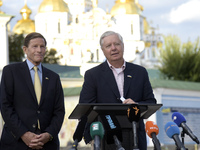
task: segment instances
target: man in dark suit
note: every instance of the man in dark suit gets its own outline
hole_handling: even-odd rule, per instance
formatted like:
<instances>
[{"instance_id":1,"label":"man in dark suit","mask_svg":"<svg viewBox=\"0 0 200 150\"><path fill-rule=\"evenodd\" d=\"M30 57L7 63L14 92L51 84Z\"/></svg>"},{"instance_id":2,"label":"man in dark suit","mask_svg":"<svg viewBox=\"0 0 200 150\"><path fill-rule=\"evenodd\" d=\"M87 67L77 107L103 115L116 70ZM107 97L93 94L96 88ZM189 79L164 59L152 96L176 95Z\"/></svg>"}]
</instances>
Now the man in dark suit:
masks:
<instances>
[{"instance_id":1,"label":"man in dark suit","mask_svg":"<svg viewBox=\"0 0 200 150\"><path fill-rule=\"evenodd\" d=\"M100 44L103 52L107 60L103 63L89 70L85 73L83 86L81 91L79 103L118 103L129 104L140 103L138 104L145 103L156 103L151 85L150 84L148 76L146 69L140 66L131 63L125 62L123 57L124 49L124 44L121 35L112 31L107 31L101 36L100 40ZM146 135L143 120L139 120L138 137L138 145L141 150L147 150ZM129 141L129 138L133 139L127 135L123 141L122 146L126 149L130 148L126 142ZM85 132L85 139L86 143L91 140ZM116 149L108 145L105 149ZM132 132L131 130L128 132Z\"/></svg>"},{"instance_id":2,"label":"man in dark suit","mask_svg":"<svg viewBox=\"0 0 200 150\"><path fill-rule=\"evenodd\" d=\"M29 150L33 149L50 150L59 150L59 143L58 134L62 125L64 117L65 112L64 107L64 99L63 92L60 80L59 75L48 69L43 67L41 63L44 57L46 49L46 41L44 37L38 33L34 32L27 35L24 40L24 44L23 49L27 57L26 61L20 63L10 64L4 67L1 82L1 95L0 99L1 103L1 110L2 116L5 122L2 133L1 138L1 150ZM40 85L34 89L34 84L38 74L38 81ZM39 96L35 90L39 89L41 88ZM34 70L34 66L37 66L38 70L36 71Z\"/></svg>"}]
</instances>

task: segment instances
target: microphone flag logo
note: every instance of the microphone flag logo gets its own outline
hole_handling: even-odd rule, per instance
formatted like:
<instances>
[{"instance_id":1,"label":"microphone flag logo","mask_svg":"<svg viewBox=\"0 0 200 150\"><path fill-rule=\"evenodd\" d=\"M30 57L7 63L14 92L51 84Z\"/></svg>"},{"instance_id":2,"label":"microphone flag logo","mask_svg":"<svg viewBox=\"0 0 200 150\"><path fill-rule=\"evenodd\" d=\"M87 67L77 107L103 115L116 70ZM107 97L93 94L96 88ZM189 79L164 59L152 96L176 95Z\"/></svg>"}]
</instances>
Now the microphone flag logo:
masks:
<instances>
[{"instance_id":1,"label":"microphone flag logo","mask_svg":"<svg viewBox=\"0 0 200 150\"><path fill-rule=\"evenodd\" d=\"M138 110L137 106L133 107L132 108L133 110L134 108L135 112L135 115L137 115L139 111L139 108ZM129 109L128 107L128 117L130 116L130 112L131 108L130 107Z\"/></svg>"},{"instance_id":2,"label":"microphone flag logo","mask_svg":"<svg viewBox=\"0 0 200 150\"><path fill-rule=\"evenodd\" d=\"M99 124L98 123L94 123L92 126L93 131L98 130L99 130Z\"/></svg>"}]
</instances>

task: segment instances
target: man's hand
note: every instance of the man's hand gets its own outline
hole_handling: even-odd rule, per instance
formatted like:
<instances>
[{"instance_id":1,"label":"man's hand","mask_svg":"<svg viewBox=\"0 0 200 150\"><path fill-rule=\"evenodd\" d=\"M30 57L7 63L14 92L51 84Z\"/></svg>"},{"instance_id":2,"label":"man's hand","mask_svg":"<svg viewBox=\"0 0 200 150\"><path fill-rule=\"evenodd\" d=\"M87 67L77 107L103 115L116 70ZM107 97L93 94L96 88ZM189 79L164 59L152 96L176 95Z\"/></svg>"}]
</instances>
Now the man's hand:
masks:
<instances>
[{"instance_id":1,"label":"man's hand","mask_svg":"<svg viewBox=\"0 0 200 150\"><path fill-rule=\"evenodd\" d=\"M36 149L41 147L46 143L49 141L51 135L48 133L46 132L39 135L35 135L37 136L32 140L31 141L30 146L29 147L33 149L33 148Z\"/></svg>"},{"instance_id":2,"label":"man's hand","mask_svg":"<svg viewBox=\"0 0 200 150\"><path fill-rule=\"evenodd\" d=\"M30 144L32 139L35 138L36 134L35 134L31 132L25 132L27 133L23 134L21 138L28 147L29 145Z\"/></svg>"},{"instance_id":3,"label":"man's hand","mask_svg":"<svg viewBox=\"0 0 200 150\"><path fill-rule=\"evenodd\" d=\"M32 143L32 141L37 139L41 137L40 136L35 134L36 133L28 132L30 131L26 132L27 133L23 134L21 138L25 144L29 147L33 149L42 149L42 147L44 144L42 142Z\"/></svg>"},{"instance_id":4,"label":"man's hand","mask_svg":"<svg viewBox=\"0 0 200 150\"><path fill-rule=\"evenodd\" d=\"M25 144L29 147L33 149L37 149L38 150L43 148L43 145L49 141L51 135L50 134L46 132L39 135L35 134L31 132L27 132L23 135L21 136L23 137L21 137Z\"/></svg>"},{"instance_id":5,"label":"man's hand","mask_svg":"<svg viewBox=\"0 0 200 150\"><path fill-rule=\"evenodd\" d=\"M130 98L127 99L126 98L123 102L123 104L138 104Z\"/></svg>"},{"instance_id":6,"label":"man's hand","mask_svg":"<svg viewBox=\"0 0 200 150\"><path fill-rule=\"evenodd\" d=\"M45 132L46 133L43 133L37 136L40 138L36 139L36 142L38 139L38 141L43 143L43 144L47 143L50 139L50 135L51 136L49 133ZM33 141L35 141L34 139Z\"/></svg>"}]
</instances>

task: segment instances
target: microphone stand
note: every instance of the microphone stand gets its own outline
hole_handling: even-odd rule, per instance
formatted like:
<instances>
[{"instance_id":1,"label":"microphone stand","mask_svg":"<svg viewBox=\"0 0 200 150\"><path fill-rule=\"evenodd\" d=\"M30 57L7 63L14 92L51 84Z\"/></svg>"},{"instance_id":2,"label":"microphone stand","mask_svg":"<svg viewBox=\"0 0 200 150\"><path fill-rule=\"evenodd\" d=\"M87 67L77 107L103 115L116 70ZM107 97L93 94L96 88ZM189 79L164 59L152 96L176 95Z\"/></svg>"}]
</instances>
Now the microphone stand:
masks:
<instances>
[{"instance_id":1,"label":"microphone stand","mask_svg":"<svg viewBox=\"0 0 200 150\"><path fill-rule=\"evenodd\" d=\"M182 130L181 135L183 146L184 144L185 133L184 130ZM187 147L186 150L188 150Z\"/></svg>"},{"instance_id":2,"label":"microphone stand","mask_svg":"<svg viewBox=\"0 0 200 150\"><path fill-rule=\"evenodd\" d=\"M113 136L116 146L117 146L116 149L119 150L125 150L121 145L121 144L116 135Z\"/></svg>"},{"instance_id":3,"label":"microphone stand","mask_svg":"<svg viewBox=\"0 0 200 150\"><path fill-rule=\"evenodd\" d=\"M77 138L72 145L72 148L69 150L77 150L78 142Z\"/></svg>"},{"instance_id":4,"label":"microphone stand","mask_svg":"<svg viewBox=\"0 0 200 150\"><path fill-rule=\"evenodd\" d=\"M100 144L101 139L100 136L96 135L94 138L94 150L101 150L101 142Z\"/></svg>"},{"instance_id":5,"label":"microphone stand","mask_svg":"<svg viewBox=\"0 0 200 150\"><path fill-rule=\"evenodd\" d=\"M137 122L135 121L132 122L133 134L133 150L139 150L138 146L137 137Z\"/></svg>"}]
</instances>

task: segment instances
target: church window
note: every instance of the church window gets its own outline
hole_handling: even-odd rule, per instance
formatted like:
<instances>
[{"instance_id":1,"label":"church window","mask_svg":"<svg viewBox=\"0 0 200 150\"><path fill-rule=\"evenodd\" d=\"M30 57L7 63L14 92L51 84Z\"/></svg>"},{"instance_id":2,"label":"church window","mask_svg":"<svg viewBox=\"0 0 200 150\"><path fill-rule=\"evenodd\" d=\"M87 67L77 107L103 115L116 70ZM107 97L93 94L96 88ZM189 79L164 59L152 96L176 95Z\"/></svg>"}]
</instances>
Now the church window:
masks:
<instances>
[{"instance_id":1,"label":"church window","mask_svg":"<svg viewBox=\"0 0 200 150\"><path fill-rule=\"evenodd\" d=\"M58 33L60 33L60 20L59 18L58 25Z\"/></svg>"},{"instance_id":2,"label":"church window","mask_svg":"<svg viewBox=\"0 0 200 150\"><path fill-rule=\"evenodd\" d=\"M72 47L71 46L70 53L72 55L74 55L74 51Z\"/></svg>"},{"instance_id":3,"label":"church window","mask_svg":"<svg viewBox=\"0 0 200 150\"><path fill-rule=\"evenodd\" d=\"M133 23L131 23L131 35L133 35Z\"/></svg>"}]
</instances>

